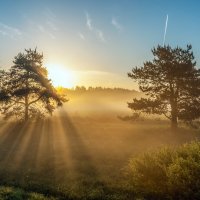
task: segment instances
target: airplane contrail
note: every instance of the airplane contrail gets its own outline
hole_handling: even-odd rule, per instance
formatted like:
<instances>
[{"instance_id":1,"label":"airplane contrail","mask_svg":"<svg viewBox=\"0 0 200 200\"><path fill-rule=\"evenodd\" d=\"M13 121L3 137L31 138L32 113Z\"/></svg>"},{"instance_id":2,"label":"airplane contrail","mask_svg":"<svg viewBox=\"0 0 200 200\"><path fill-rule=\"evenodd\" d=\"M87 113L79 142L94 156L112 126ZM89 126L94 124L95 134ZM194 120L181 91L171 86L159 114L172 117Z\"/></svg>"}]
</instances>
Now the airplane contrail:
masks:
<instances>
[{"instance_id":1,"label":"airplane contrail","mask_svg":"<svg viewBox=\"0 0 200 200\"><path fill-rule=\"evenodd\" d=\"M166 35L168 23L168 15L167 13L166 20L164 33L163 44L164 47L165 43Z\"/></svg>"}]
</instances>

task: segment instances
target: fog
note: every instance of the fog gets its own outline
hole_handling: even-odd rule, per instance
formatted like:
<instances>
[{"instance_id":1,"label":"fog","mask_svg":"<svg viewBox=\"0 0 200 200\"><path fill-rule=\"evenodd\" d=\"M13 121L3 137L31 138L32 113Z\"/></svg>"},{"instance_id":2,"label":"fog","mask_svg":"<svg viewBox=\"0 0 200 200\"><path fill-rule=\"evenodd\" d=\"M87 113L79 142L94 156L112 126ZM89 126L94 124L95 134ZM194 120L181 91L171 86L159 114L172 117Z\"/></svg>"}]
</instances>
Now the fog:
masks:
<instances>
[{"instance_id":1,"label":"fog","mask_svg":"<svg viewBox=\"0 0 200 200\"><path fill-rule=\"evenodd\" d=\"M1 121L0 136L0 183L12 185L17 185L25 188L29 186L34 190L40 191L41 184L43 187L42 192L51 190L57 193L65 191L80 191L80 187L83 194L85 194L93 189L100 190L102 186L106 187L115 186L122 175L122 170L132 156L136 156L140 153L166 145L175 146L198 137L196 131L188 133L187 129L181 129L175 134L170 131L168 122L160 119L145 120L134 122L120 120L117 116L122 115L128 115L132 113L127 107L126 102L133 98L133 94L102 95L102 94L87 94L69 95L70 101L66 103L62 108L58 109L54 115L44 120L29 121L25 123L7 122Z\"/></svg>"}]
</instances>

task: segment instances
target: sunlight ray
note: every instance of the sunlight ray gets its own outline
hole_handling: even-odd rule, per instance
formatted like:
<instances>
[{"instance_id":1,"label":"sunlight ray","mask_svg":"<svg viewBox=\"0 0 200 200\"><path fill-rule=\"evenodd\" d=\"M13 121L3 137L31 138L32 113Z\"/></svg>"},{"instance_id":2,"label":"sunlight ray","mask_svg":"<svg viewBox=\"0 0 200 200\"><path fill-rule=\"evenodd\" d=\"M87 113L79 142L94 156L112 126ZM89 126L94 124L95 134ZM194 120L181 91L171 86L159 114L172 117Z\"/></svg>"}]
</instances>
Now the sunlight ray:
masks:
<instances>
[{"instance_id":1,"label":"sunlight ray","mask_svg":"<svg viewBox=\"0 0 200 200\"><path fill-rule=\"evenodd\" d=\"M10 148L9 149L5 149L6 154L4 156L2 164L4 166L7 168L12 168L15 166L11 165L6 165L8 164L10 159L13 159L13 155L14 157L17 153L18 148L20 147L19 144L19 142L20 144L24 134L24 132L28 126L28 122L24 123L26 124L17 124L14 130L10 132L7 132L7 135L4 140L4 143L8 145L6 146ZM10 146L6 143L11 143L12 145ZM19 130L16 132L14 131Z\"/></svg>"},{"instance_id":2,"label":"sunlight ray","mask_svg":"<svg viewBox=\"0 0 200 200\"><path fill-rule=\"evenodd\" d=\"M32 122L28 122L28 123L24 130L23 138L20 139L22 140L20 140L18 145L19 147L15 156L14 158L13 156L13 162L15 162L14 168L17 170L21 168L22 167L21 165L22 161L24 158L27 152L26 151L30 142L31 131L32 132L33 130L35 125L36 124Z\"/></svg>"}]
</instances>

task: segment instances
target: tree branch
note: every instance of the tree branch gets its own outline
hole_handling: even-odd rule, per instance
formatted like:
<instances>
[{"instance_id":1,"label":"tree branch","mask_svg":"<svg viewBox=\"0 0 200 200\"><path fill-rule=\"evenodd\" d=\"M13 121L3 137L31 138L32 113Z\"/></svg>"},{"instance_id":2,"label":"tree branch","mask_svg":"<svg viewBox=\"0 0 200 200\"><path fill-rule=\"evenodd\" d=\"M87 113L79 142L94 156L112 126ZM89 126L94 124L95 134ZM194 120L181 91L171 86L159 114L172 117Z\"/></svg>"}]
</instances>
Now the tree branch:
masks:
<instances>
[{"instance_id":1,"label":"tree branch","mask_svg":"<svg viewBox=\"0 0 200 200\"><path fill-rule=\"evenodd\" d=\"M26 103L12 99L9 99L12 101L16 103L19 103L24 105Z\"/></svg>"},{"instance_id":2,"label":"tree branch","mask_svg":"<svg viewBox=\"0 0 200 200\"><path fill-rule=\"evenodd\" d=\"M163 113L164 116L170 120L171 120L171 117L169 116L165 113Z\"/></svg>"},{"instance_id":3,"label":"tree branch","mask_svg":"<svg viewBox=\"0 0 200 200\"><path fill-rule=\"evenodd\" d=\"M41 94L38 98L28 104L29 105L30 105L37 102L38 101L43 97L43 94Z\"/></svg>"}]
</instances>

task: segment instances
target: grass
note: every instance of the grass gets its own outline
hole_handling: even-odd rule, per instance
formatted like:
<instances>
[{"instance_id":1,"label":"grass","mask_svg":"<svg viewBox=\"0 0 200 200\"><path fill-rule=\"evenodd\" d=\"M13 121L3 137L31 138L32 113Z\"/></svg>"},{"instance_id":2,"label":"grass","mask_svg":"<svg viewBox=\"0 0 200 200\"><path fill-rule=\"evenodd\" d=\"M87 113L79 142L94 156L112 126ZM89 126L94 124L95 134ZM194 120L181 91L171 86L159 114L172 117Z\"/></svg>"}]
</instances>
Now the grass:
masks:
<instances>
[{"instance_id":1,"label":"grass","mask_svg":"<svg viewBox=\"0 0 200 200\"><path fill-rule=\"evenodd\" d=\"M185 128L181 128L175 133L171 132L168 124L164 121L147 121L134 123L124 122L114 117L96 117L92 116L82 117L74 117L70 116L64 111L59 115L43 121L29 122L25 124L9 123L2 123L0 130L0 185L7 185L15 187L22 188L22 190L12 190L20 195L20 191L29 191L43 194L44 196L48 195L62 199L118 199L134 199L134 197L123 184L123 168L127 165L129 158L150 150L159 148L164 145L173 146L177 146L191 140L198 138L198 131Z\"/></svg>"},{"instance_id":2,"label":"grass","mask_svg":"<svg viewBox=\"0 0 200 200\"><path fill-rule=\"evenodd\" d=\"M21 189L17 188L10 187L0 186L0 200L55 200L57 199L49 196L48 197L38 193L31 192L27 192Z\"/></svg>"}]
</instances>

